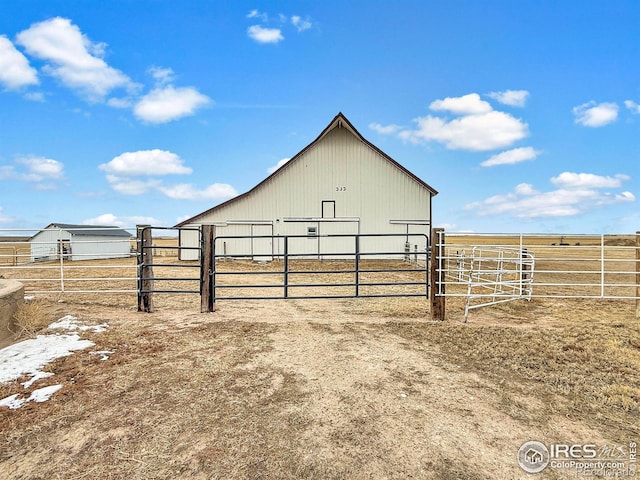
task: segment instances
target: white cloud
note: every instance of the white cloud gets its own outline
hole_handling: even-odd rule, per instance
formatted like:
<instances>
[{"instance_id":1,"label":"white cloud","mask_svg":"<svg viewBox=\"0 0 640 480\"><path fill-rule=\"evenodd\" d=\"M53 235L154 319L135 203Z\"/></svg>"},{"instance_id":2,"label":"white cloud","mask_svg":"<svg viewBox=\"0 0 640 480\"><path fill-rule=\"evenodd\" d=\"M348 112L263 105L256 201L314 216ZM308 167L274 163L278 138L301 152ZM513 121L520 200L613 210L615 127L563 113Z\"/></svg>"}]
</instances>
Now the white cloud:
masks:
<instances>
[{"instance_id":1,"label":"white cloud","mask_svg":"<svg viewBox=\"0 0 640 480\"><path fill-rule=\"evenodd\" d=\"M629 175L619 174L612 177L610 176L603 176L587 173L564 172L556 177L552 177L550 180L552 184L561 188L616 188L621 186L622 182L630 180Z\"/></svg>"},{"instance_id":2,"label":"white cloud","mask_svg":"<svg viewBox=\"0 0 640 480\"><path fill-rule=\"evenodd\" d=\"M551 179L552 183L560 188L546 192L541 192L535 189L529 184L524 183L515 187L513 191L504 195L496 195L481 201L471 203L465 206L465 210L475 211L478 216L505 215L518 218L560 217L573 216L589 212L596 208L614 204L634 202L636 198L632 193L627 191L616 193L601 191L602 188L617 187L620 183L612 180L619 179L620 181L630 179L626 175L611 177L601 177L589 174L573 174L569 171Z\"/></svg>"},{"instance_id":3,"label":"white cloud","mask_svg":"<svg viewBox=\"0 0 640 480\"><path fill-rule=\"evenodd\" d=\"M99 165L99 169L111 174L125 176L135 176L139 175L152 176L175 175L183 175L192 173L192 168L184 166L183 161L178 155L172 152L158 149L130 152L126 152L114 158L107 163Z\"/></svg>"},{"instance_id":4,"label":"white cloud","mask_svg":"<svg viewBox=\"0 0 640 480\"><path fill-rule=\"evenodd\" d=\"M500 103L507 105L519 107L524 107L529 96L529 92L525 90L507 90L503 91L497 92L492 92L487 95Z\"/></svg>"},{"instance_id":5,"label":"white cloud","mask_svg":"<svg viewBox=\"0 0 640 480\"><path fill-rule=\"evenodd\" d=\"M137 225L158 225L163 223L154 217L140 216L125 216L123 217L117 216L111 213L105 213L92 218L87 219L81 222L84 225L105 225L123 227L133 227Z\"/></svg>"},{"instance_id":6,"label":"white cloud","mask_svg":"<svg viewBox=\"0 0 640 480\"><path fill-rule=\"evenodd\" d=\"M541 152L536 150L532 147L522 147L502 152L492 156L487 160L479 164L484 167L490 167L499 165L516 164L521 162L535 159Z\"/></svg>"},{"instance_id":7,"label":"white cloud","mask_svg":"<svg viewBox=\"0 0 640 480\"><path fill-rule=\"evenodd\" d=\"M494 110L488 102L481 100L479 94L472 93L461 97L449 97L431 102L429 109L436 111L445 111L459 116L452 119L431 115L414 119L417 127L413 129L400 127L396 125L384 126L375 122L368 126L382 134L396 134L403 140L419 144L425 144L431 142L442 143L447 149L454 149L476 151L482 151L506 148L529 135L528 125L524 122L507 113Z\"/></svg>"},{"instance_id":8,"label":"white cloud","mask_svg":"<svg viewBox=\"0 0 640 480\"><path fill-rule=\"evenodd\" d=\"M269 18L268 19L268 14L259 12L257 9L254 9L249 12L246 16L246 17L251 19L256 18L260 19L265 22L267 22Z\"/></svg>"},{"instance_id":9,"label":"white cloud","mask_svg":"<svg viewBox=\"0 0 640 480\"><path fill-rule=\"evenodd\" d=\"M278 161L276 165L272 166L267 169L267 173L271 174L273 173L280 168L290 160L290 158L284 158L279 161Z\"/></svg>"},{"instance_id":10,"label":"white cloud","mask_svg":"<svg viewBox=\"0 0 640 480\"><path fill-rule=\"evenodd\" d=\"M140 119L149 123L166 123L187 116L193 115L197 109L211 103L211 99L205 95L201 94L195 88L191 87L176 88L170 85L165 87L157 88L153 90L142 98L134 107L134 115Z\"/></svg>"},{"instance_id":11,"label":"white cloud","mask_svg":"<svg viewBox=\"0 0 640 480\"><path fill-rule=\"evenodd\" d=\"M12 42L5 35L0 35L0 82L7 90L15 90L30 85L34 85L39 83L36 70L30 66L26 57L16 49Z\"/></svg>"},{"instance_id":12,"label":"white cloud","mask_svg":"<svg viewBox=\"0 0 640 480\"><path fill-rule=\"evenodd\" d=\"M303 19L299 16L294 14L291 18L291 22L297 30L299 32L301 32L311 28L312 27L312 23L308 20L307 19Z\"/></svg>"},{"instance_id":13,"label":"white cloud","mask_svg":"<svg viewBox=\"0 0 640 480\"><path fill-rule=\"evenodd\" d=\"M624 103L627 108L634 114L640 114L640 105L639 105L633 101L627 99Z\"/></svg>"},{"instance_id":14,"label":"white cloud","mask_svg":"<svg viewBox=\"0 0 640 480\"><path fill-rule=\"evenodd\" d=\"M149 192L154 188L160 186L160 181L152 179L141 180L137 180L126 177L122 177L115 175L108 175L105 177L113 190L124 195L128 195L132 196L137 195L141 195Z\"/></svg>"},{"instance_id":15,"label":"white cloud","mask_svg":"<svg viewBox=\"0 0 640 480\"><path fill-rule=\"evenodd\" d=\"M492 150L507 147L524 138L528 135L528 128L527 124L506 113L497 111L491 111L486 113L463 116L450 121L429 115L415 120L419 127L414 130L404 130L399 133L400 138L416 143L424 143L432 141L444 144L448 149L456 149L476 151Z\"/></svg>"},{"instance_id":16,"label":"white cloud","mask_svg":"<svg viewBox=\"0 0 640 480\"><path fill-rule=\"evenodd\" d=\"M175 77L175 73L171 68L167 68L157 67L149 67L149 72L159 85L163 85L169 83L173 81Z\"/></svg>"},{"instance_id":17,"label":"white cloud","mask_svg":"<svg viewBox=\"0 0 640 480\"><path fill-rule=\"evenodd\" d=\"M263 27L259 25L253 25L248 28L247 31L248 36L259 43L278 43L284 39L281 30L277 28L269 28Z\"/></svg>"},{"instance_id":18,"label":"white cloud","mask_svg":"<svg viewBox=\"0 0 640 480\"><path fill-rule=\"evenodd\" d=\"M619 194L616 194L615 199L616 202L631 202L635 201L636 197L633 193L628 191L624 191Z\"/></svg>"},{"instance_id":19,"label":"white cloud","mask_svg":"<svg viewBox=\"0 0 640 480\"><path fill-rule=\"evenodd\" d=\"M17 168L13 165L8 165L0 166L0 180L11 180L38 183L50 180L59 180L64 178L64 163L55 160L39 156L21 156L16 158L15 163L24 168ZM50 185L46 185L46 189L55 188Z\"/></svg>"},{"instance_id":20,"label":"white cloud","mask_svg":"<svg viewBox=\"0 0 640 480\"><path fill-rule=\"evenodd\" d=\"M45 95L41 92L28 92L23 96L28 100L40 102L44 102L45 98Z\"/></svg>"},{"instance_id":21,"label":"white cloud","mask_svg":"<svg viewBox=\"0 0 640 480\"><path fill-rule=\"evenodd\" d=\"M402 127L398 126L399 125L392 124L385 126L382 125L374 122L369 124L369 128L381 134L392 134L397 132L401 130Z\"/></svg>"},{"instance_id":22,"label":"white cloud","mask_svg":"<svg viewBox=\"0 0 640 480\"><path fill-rule=\"evenodd\" d=\"M47 73L61 80L63 84L85 96L90 101L101 101L111 90L122 87L133 90L136 86L123 72L109 66L101 57L105 54L105 43L93 43L68 19L57 17L33 25L28 29L21 32L17 35L17 43L25 47L28 54L49 62L43 70Z\"/></svg>"},{"instance_id":23,"label":"white cloud","mask_svg":"<svg viewBox=\"0 0 640 480\"><path fill-rule=\"evenodd\" d=\"M230 198L236 196L237 192L231 185L227 184L215 183L201 190L191 184L179 184L171 186L160 186L158 189L167 196L173 199L190 200L216 200Z\"/></svg>"},{"instance_id":24,"label":"white cloud","mask_svg":"<svg viewBox=\"0 0 640 480\"><path fill-rule=\"evenodd\" d=\"M30 174L34 179L34 181L40 181L46 179L59 179L64 176L63 172L64 166L61 162L48 158L37 156L28 156L26 157L20 157L15 161L18 163L26 166Z\"/></svg>"},{"instance_id":25,"label":"white cloud","mask_svg":"<svg viewBox=\"0 0 640 480\"><path fill-rule=\"evenodd\" d=\"M534 195L539 193L541 193L536 190L535 190L531 184L526 183L522 183L518 185L517 185L514 190L516 194L523 195Z\"/></svg>"},{"instance_id":26,"label":"white cloud","mask_svg":"<svg viewBox=\"0 0 640 480\"><path fill-rule=\"evenodd\" d=\"M459 97L448 97L442 100L436 100L431 103L429 107L431 110L438 111L448 111L455 114L464 115L481 114L491 112L492 108L488 102L481 100L479 95L476 92Z\"/></svg>"},{"instance_id":27,"label":"white cloud","mask_svg":"<svg viewBox=\"0 0 640 480\"><path fill-rule=\"evenodd\" d=\"M575 123L585 126L592 127L601 127L616 121L618 116L618 105L614 103L603 103L597 104L593 101L572 108L575 116Z\"/></svg>"},{"instance_id":28,"label":"white cloud","mask_svg":"<svg viewBox=\"0 0 640 480\"><path fill-rule=\"evenodd\" d=\"M167 175L184 175L192 173L192 169L185 166L182 159L177 155L168 151L155 149L132 152L126 152L116 157L107 163L99 165L99 168L107 173L106 179L112 189L120 194L132 196L140 195L155 191L174 199L201 200L228 198L237 195L236 191L231 185L216 183L203 189L199 189L191 184L186 183L173 185L167 185L155 177Z\"/></svg>"},{"instance_id":29,"label":"white cloud","mask_svg":"<svg viewBox=\"0 0 640 480\"><path fill-rule=\"evenodd\" d=\"M452 223L441 223L435 226L438 228L442 228L446 231L455 231L457 227L457 225Z\"/></svg>"},{"instance_id":30,"label":"white cloud","mask_svg":"<svg viewBox=\"0 0 640 480\"><path fill-rule=\"evenodd\" d=\"M110 107L122 109L129 108L132 106L132 101L129 97L117 98L114 97L107 100L107 105L112 106Z\"/></svg>"},{"instance_id":31,"label":"white cloud","mask_svg":"<svg viewBox=\"0 0 640 480\"><path fill-rule=\"evenodd\" d=\"M3 214L3 208L4 207L0 206L0 223L9 223L17 219L15 218L17 217L6 216L8 215Z\"/></svg>"}]
</instances>

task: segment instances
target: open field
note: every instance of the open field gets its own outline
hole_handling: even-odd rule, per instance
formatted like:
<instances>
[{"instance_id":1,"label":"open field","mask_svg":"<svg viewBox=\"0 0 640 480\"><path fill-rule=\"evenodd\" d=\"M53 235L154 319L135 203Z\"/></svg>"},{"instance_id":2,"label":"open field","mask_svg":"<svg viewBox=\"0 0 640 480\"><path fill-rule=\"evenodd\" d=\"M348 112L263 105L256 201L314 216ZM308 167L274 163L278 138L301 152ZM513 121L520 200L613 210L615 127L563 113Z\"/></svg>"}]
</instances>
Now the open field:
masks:
<instances>
[{"instance_id":1,"label":"open field","mask_svg":"<svg viewBox=\"0 0 640 480\"><path fill-rule=\"evenodd\" d=\"M97 344L89 350L115 351L106 362L86 351L58 360L46 368L57 376L37 382L31 389L62 382L63 388L44 404L30 403L17 410L0 409L0 474L13 479L173 479L260 478L361 479L367 478L484 479L532 478L517 466L516 453L524 441L625 445L640 438L640 325L633 300L552 298L537 298L476 310L463 325L464 298L447 298L447 321L430 322L428 302L422 298L238 301L219 300L216 313L200 314L198 294L155 294L155 314L135 313L136 293L53 293L35 296L42 325L71 313L87 324L110 323L107 332L82 334ZM135 277L135 259L126 259L112 271L100 262L72 262L74 275L86 275L82 285L101 285L100 275ZM0 398L26 390L17 381L0 385ZM568 478L576 472L548 469L535 478ZM245 269L266 272L277 265L244 264ZM120 280L122 286L135 289L130 280ZM24 274L21 270L5 271L5 275ZM190 282L173 282L177 289Z\"/></svg>"},{"instance_id":2,"label":"open field","mask_svg":"<svg viewBox=\"0 0 640 480\"><path fill-rule=\"evenodd\" d=\"M30 247L26 239L19 237L0 237L0 266L7 265L16 265L19 263L24 262L29 260L30 252Z\"/></svg>"},{"instance_id":3,"label":"open field","mask_svg":"<svg viewBox=\"0 0 640 480\"><path fill-rule=\"evenodd\" d=\"M426 322L428 307L422 299L231 302L219 301L217 313L199 314L197 296L158 296L156 314L134 313L135 294L106 296L96 303L83 294L40 299L48 321L70 313L89 324L110 323L107 333L86 334L96 345L92 350L115 351L105 363L84 351L55 362L47 369L57 374L36 384L63 383L63 388L48 403L27 405L16 411L0 409L0 467L12 479L79 478L143 479L155 478L527 478L514 461L518 447L529 439L624 445L640 436L640 330L632 302L613 301L537 300L481 310L466 326L454 319L441 323ZM0 398L25 390L18 382L0 385ZM564 478L565 473L549 471L538 478ZM462 306L451 305L451 318L459 318Z\"/></svg>"}]
</instances>

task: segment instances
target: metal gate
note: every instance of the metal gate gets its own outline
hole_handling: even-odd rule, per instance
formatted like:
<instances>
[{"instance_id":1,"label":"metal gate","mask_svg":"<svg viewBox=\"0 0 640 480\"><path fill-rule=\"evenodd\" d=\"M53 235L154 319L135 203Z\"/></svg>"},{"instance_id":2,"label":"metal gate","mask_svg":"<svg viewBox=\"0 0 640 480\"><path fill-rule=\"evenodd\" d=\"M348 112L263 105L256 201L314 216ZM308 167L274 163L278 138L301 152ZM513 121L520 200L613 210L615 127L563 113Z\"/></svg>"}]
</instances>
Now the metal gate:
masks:
<instances>
[{"instance_id":1,"label":"metal gate","mask_svg":"<svg viewBox=\"0 0 640 480\"><path fill-rule=\"evenodd\" d=\"M324 298L419 297L429 298L429 237L425 234L330 234L326 235L305 235L213 236L211 258L208 266L210 279L210 294L213 304L219 300L315 299ZM257 252L255 246L261 243L270 247L268 252Z\"/></svg>"},{"instance_id":2,"label":"metal gate","mask_svg":"<svg viewBox=\"0 0 640 480\"><path fill-rule=\"evenodd\" d=\"M137 227L137 243L138 263L137 271L138 311L153 312L153 304L152 295L156 293L179 294L202 294L202 289L204 272L202 262L187 262L179 260L182 251L197 251L197 258L202 259L202 233L200 228L184 228L154 227L145 225ZM182 246L179 239L176 245L164 245L154 242L153 231L167 231L178 232L178 240L185 231L194 236L198 239L195 246ZM175 253L175 255L165 255L166 252ZM176 274L180 271L186 274ZM175 257L175 261L170 260Z\"/></svg>"}]
</instances>

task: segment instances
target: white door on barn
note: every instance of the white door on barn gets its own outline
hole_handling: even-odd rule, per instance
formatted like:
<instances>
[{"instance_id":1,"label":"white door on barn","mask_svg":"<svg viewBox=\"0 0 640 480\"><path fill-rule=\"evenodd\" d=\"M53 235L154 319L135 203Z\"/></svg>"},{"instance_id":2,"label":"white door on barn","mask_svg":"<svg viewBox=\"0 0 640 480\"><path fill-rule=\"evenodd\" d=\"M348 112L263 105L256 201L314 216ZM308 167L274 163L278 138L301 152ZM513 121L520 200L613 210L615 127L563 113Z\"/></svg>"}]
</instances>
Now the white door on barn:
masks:
<instances>
[{"instance_id":1,"label":"white door on barn","mask_svg":"<svg viewBox=\"0 0 640 480\"><path fill-rule=\"evenodd\" d=\"M269 261L273 260L273 224L255 224L251 226L252 236L252 259L255 261Z\"/></svg>"}]
</instances>

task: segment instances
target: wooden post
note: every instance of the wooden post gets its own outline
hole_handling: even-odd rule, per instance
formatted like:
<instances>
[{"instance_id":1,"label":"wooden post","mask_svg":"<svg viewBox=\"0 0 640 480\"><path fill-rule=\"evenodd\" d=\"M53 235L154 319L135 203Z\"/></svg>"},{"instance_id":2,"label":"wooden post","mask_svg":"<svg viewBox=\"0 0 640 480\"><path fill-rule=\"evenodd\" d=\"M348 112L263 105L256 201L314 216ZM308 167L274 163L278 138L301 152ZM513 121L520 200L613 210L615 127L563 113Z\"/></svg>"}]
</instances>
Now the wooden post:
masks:
<instances>
[{"instance_id":1,"label":"wooden post","mask_svg":"<svg viewBox=\"0 0 640 480\"><path fill-rule=\"evenodd\" d=\"M636 261L635 265L636 275L636 290L635 294L636 298L636 318L640 318L640 231L636 231L635 244L635 257Z\"/></svg>"},{"instance_id":2,"label":"wooden post","mask_svg":"<svg viewBox=\"0 0 640 480\"><path fill-rule=\"evenodd\" d=\"M431 313L431 320L445 320L445 285L443 281L444 277L443 272L439 271L443 265L444 249L445 237L443 228L433 228L431 234L430 279L431 287L430 291Z\"/></svg>"},{"instance_id":3,"label":"wooden post","mask_svg":"<svg viewBox=\"0 0 640 480\"><path fill-rule=\"evenodd\" d=\"M521 253L521 269L520 292L520 296L524 295L525 291L525 282L529 279L527 259L528 250L526 248L522 248Z\"/></svg>"},{"instance_id":4,"label":"wooden post","mask_svg":"<svg viewBox=\"0 0 640 480\"><path fill-rule=\"evenodd\" d=\"M148 225L137 225L138 254L138 312L152 313L154 309L153 304L153 298L152 293L154 284L153 277L153 252L151 247L153 242L152 235L152 228Z\"/></svg>"},{"instance_id":5,"label":"wooden post","mask_svg":"<svg viewBox=\"0 0 640 480\"><path fill-rule=\"evenodd\" d=\"M215 236L215 227L212 225L202 225L201 232L202 237L201 250L201 313L215 312L215 300L212 287L214 271L214 267L213 244Z\"/></svg>"}]
</instances>

